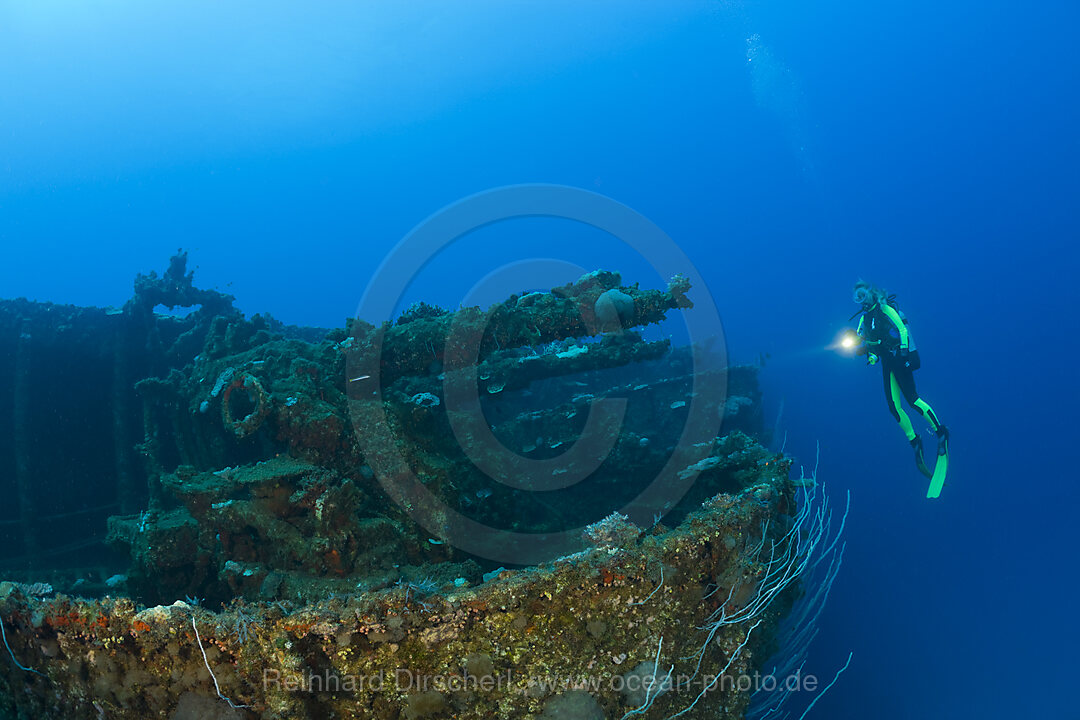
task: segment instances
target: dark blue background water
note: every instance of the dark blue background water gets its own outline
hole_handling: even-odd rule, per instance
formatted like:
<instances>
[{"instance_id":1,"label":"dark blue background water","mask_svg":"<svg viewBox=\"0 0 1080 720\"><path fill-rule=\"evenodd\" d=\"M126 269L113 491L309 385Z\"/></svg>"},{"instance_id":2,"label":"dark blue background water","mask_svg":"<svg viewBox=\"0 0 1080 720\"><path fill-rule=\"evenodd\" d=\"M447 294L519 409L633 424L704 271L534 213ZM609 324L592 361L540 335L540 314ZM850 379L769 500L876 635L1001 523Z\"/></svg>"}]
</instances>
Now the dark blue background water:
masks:
<instances>
[{"instance_id":1,"label":"dark blue background water","mask_svg":"<svg viewBox=\"0 0 1080 720\"><path fill-rule=\"evenodd\" d=\"M772 414L783 398L789 450L812 462L814 442L822 442L821 476L835 493L853 491L848 554L812 657L815 672L829 676L854 649L852 668L815 710L816 717L1079 717L1069 697L1080 633L1075 615L1076 406L1076 220L1080 67L1073 45L1078 16L1074 3L931 2L605 3L582 9L580 3L346 4L310 8L291 3L100 3L80 8L55 1L0 3L0 296L118 306L129 296L134 273L158 268L178 246L190 248L200 284L228 289L248 312L267 311L288 322L337 326L354 311L368 277L393 244L426 216L466 195L505 184L549 181L591 189L630 205L666 229L703 273L723 312L730 352L741 361L772 353L763 375ZM878 371L824 350L853 310L849 287L860 275L898 293L922 353L919 390L953 430L953 470L941 500L929 502L903 437L885 410ZM427 268L410 295L455 306L474 281L504 262L541 255L623 270L628 279L659 285L645 265L608 237L558 221L519 221L470 236Z\"/></svg>"}]
</instances>

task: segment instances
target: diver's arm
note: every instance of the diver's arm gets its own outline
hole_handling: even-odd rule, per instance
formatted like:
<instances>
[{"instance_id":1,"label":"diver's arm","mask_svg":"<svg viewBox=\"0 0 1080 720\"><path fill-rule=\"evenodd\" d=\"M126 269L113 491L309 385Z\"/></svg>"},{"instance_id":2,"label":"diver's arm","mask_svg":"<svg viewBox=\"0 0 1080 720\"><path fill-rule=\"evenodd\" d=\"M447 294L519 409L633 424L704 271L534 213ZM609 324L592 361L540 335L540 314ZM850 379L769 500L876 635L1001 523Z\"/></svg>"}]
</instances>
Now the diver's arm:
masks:
<instances>
[{"instance_id":1,"label":"diver's arm","mask_svg":"<svg viewBox=\"0 0 1080 720\"><path fill-rule=\"evenodd\" d=\"M887 304L882 304L881 308L886 317L892 322L897 329L900 339L900 349L902 353L906 353L909 347L909 339L907 327L899 315L897 311Z\"/></svg>"},{"instance_id":2,"label":"diver's arm","mask_svg":"<svg viewBox=\"0 0 1080 720\"><path fill-rule=\"evenodd\" d=\"M867 365L873 365L878 361L878 357L875 353L871 351L871 347L880 344L879 341L872 341L865 337L864 333L865 315L861 316L856 330L856 334L862 341L855 349L855 355L867 355Z\"/></svg>"},{"instance_id":3,"label":"diver's arm","mask_svg":"<svg viewBox=\"0 0 1080 720\"><path fill-rule=\"evenodd\" d=\"M855 349L855 355L868 355L874 359L871 363L876 362L876 356L871 352L871 348L875 348L880 345L880 341L872 340L864 335L865 319L865 314L860 319L856 331L856 335L860 338L861 342Z\"/></svg>"}]
</instances>

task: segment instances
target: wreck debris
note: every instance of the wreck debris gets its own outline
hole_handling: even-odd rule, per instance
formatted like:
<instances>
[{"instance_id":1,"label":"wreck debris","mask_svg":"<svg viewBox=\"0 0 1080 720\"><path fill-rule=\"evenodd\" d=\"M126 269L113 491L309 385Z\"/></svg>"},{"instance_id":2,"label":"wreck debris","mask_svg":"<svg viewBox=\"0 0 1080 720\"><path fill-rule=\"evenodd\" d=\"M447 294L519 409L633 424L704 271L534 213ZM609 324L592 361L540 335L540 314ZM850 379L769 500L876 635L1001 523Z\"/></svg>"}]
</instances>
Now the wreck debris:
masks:
<instances>
[{"instance_id":1,"label":"wreck debris","mask_svg":"<svg viewBox=\"0 0 1080 720\"><path fill-rule=\"evenodd\" d=\"M30 407L33 401L31 386L32 345L33 335L32 324L28 318L23 318L20 323L16 343L14 371L13 405L16 497L24 555L34 561L40 550L36 520L37 505L32 488L31 463L32 427L30 419Z\"/></svg>"},{"instance_id":2,"label":"wreck debris","mask_svg":"<svg viewBox=\"0 0 1080 720\"><path fill-rule=\"evenodd\" d=\"M270 412L270 399L257 377L246 372L242 372L234 376L221 395L221 409L223 425L238 437L244 438L257 431ZM237 396L245 396L247 407L243 415L234 409L233 394L237 390Z\"/></svg>"},{"instance_id":3,"label":"wreck debris","mask_svg":"<svg viewBox=\"0 0 1080 720\"><path fill-rule=\"evenodd\" d=\"M58 702L71 718L96 718L95 703L111 717L153 717L196 699L225 697L247 717L394 717L428 703L418 693L438 692L447 713L460 718L539 716L564 701L563 680L589 681L587 694L606 717L623 717L646 702L661 717L693 707L692 717L742 717L750 697L728 686L704 693L689 680L697 666L713 672L726 666L731 674L751 673L769 647L768 637L797 593L790 583L768 604L761 603L776 586L754 578L779 575L773 554L814 563L819 557L787 552L788 543L808 527L789 515L798 500L792 489L762 492L762 486L717 497L675 529L650 535L625 548L600 547L533 568L504 572L488 582L413 594L413 584L333 596L301 607L287 601L234 604L216 615L182 601L142 610L126 599L33 598L16 585L0 585L0 614L8 624L13 650L24 660L33 655L48 678L25 679L35 691L19 696L20 707L32 709ZM628 695L621 680L630 672L640 675L657 665L660 691ZM719 614L747 616L744 623L723 623L704 632L697 629ZM817 534L800 549L826 550L832 539ZM816 503L798 516L819 516ZM232 629L242 621L248 631L242 636ZM0 675L15 681L13 666ZM740 537L733 546L716 540Z\"/></svg>"}]
</instances>

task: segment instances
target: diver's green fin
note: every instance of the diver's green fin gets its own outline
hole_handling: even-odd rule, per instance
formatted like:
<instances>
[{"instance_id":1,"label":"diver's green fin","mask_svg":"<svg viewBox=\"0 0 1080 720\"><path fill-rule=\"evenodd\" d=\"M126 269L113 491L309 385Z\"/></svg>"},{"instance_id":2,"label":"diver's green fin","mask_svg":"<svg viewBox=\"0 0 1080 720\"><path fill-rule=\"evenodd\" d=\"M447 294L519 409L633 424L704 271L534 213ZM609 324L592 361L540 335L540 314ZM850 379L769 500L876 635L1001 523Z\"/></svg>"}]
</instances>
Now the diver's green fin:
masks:
<instances>
[{"instance_id":1,"label":"diver's green fin","mask_svg":"<svg viewBox=\"0 0 1080 720\"><path fill-rule=\"evenodd\" d=\"M940 494L945 481L948 468L949 459L948 444L948 433L946 429L939 440L938 453L927 494L928 499L938 498Z\"/></svg>"}]
</instances>

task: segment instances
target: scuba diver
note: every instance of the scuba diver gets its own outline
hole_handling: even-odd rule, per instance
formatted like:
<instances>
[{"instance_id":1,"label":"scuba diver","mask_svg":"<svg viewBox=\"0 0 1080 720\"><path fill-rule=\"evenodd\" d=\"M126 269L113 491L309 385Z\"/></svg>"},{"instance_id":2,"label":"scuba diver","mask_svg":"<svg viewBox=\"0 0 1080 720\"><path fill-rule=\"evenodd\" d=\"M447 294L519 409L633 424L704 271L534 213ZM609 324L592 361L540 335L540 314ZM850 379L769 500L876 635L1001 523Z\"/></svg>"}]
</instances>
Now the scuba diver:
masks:
<instances>
[{"instance_id":1,"label":"scuba diver","mask_svg":"<svg viewBox=\"0 0 1080 720\"><path fill-rule=\"evenodd\" d=\"M920 358L907 326L907 319L896 305L895 297L868 283L861 280L854 285L853 300L862 307L851 319L860 318L855 334L860 341L855 354L867 356L867 364L872 365L881 362L885 395L890 412L905 434L915 453L918 469L931 481L927 497L934 498L939 496L947 472L949 455L949 432L932 409L917 393L913 374L920 366ZM938 439L937 456L933 470L928 469L924 459L922 440L913 428L911 421L901 405L902 398L929 422ZM849 345L854 346L857 341L853 337Z\"/></svg>"}]
</instances>

